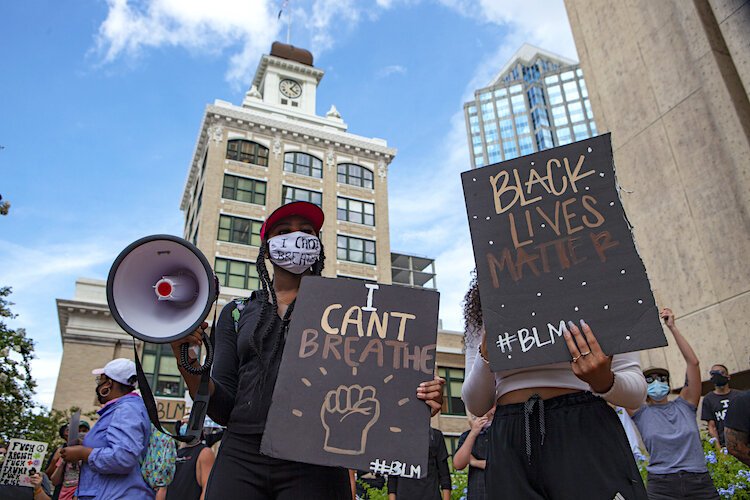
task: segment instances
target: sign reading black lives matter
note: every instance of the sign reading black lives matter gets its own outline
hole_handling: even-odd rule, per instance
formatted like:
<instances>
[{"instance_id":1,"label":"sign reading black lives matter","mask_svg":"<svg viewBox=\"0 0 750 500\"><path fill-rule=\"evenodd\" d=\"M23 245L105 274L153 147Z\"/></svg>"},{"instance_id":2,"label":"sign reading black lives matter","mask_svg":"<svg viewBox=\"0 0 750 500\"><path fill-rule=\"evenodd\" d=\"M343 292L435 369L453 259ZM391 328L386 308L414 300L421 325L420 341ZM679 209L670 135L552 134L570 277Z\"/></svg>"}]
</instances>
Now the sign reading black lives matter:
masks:
<instances>
[{"instance_id":1,"label":"sign reading black lives matter","mask_svg":"<svg viewBox=\"0 0 750 500\"><path fill-rule=\"evenodd\" d=\"M643 263L635 248L631 230L618 195L610 134L593 138L462 173L462 179L477 270L483 318L488 341L491 369L496 371L569 361L571 357L562 335L563 323L584 319L592 329L604 352L610 355L667 345Z\"/></svg>"},{"instance_id":2,"label":"sign reading black lives matter","mask_svg":"<svg viewBox=\"0 0 750 500\"><path fill-rule=\"evenodd\" d=\"M430 409L416 394L417 385L433 378L436 349L439 293L432 291L339 278L303 277L285 345L261 446L262 453L279 458L329 466L338 466L414 478L427 475Z\"/></svg>"}]
</instances>

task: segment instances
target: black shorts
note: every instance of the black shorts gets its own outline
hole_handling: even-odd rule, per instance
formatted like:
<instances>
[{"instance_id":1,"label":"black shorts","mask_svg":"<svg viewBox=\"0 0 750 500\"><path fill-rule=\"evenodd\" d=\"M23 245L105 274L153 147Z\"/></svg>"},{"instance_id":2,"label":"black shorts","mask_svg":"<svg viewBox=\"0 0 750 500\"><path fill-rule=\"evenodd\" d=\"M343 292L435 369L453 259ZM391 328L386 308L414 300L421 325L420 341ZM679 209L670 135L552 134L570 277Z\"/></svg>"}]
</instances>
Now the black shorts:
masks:
<instances>
[{"instance_id":1,"label":"black shorts","mask_svg":"<svg viewBox=\"0 0 750 500\"><path fill-rule=\"evenodd\" d=\"M543 400L533 398L525 403L497 406L490 433L490 442L485 476L488 499L559 500L647 500L646 492L623 428L614 410L602 399L589 393L580 392Z\"/></svg>"},{"instance_id":2,"label":"black shorts","mask_svg":"<svg viewBox=\"0 0 750 500\"><path fill-rule=\"evenodd\" d=\"M708 472L701 473L679 472L667 474L648 474L648 483L647 490L649 500L689 499L692 500L719 500L719 495Z\"/></svg>"},{"instance_id":3,"label":"black shorts","mask_svg":"<svg viewBox=\"0 0 750 500\"><path fill-rule=\"evenodd\" d=\"M225 432L219 451L208 481L206 500L228 500L236 498L243 498L257 500L296 500L300 499L321 500L351 500L351 491L348 471L342 468L319 466L277 459L263 455L259 452L261 435L244 435Z\"/></svg>"}]
</instances>

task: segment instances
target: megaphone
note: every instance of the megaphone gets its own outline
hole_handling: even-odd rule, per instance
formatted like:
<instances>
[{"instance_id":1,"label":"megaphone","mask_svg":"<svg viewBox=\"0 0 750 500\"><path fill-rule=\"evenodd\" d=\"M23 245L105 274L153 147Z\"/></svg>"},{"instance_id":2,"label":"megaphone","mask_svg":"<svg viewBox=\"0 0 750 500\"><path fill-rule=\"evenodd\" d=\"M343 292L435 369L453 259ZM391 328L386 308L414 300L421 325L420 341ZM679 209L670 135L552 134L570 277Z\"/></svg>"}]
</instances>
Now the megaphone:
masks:
<instances>
[{"instance_id":1,"label":"megaphone","mask_svg":"<svg viewBox=\"0 0 750 500\"><path fill-rule=\"evenodd\" d=\"M208 261L201 251L189 242L176 236L160 234L144 237L128 245L116 258L109 273L106 290L108 304L113 318L124 331L137 339L158 344L170 343L185 337L197 329L209 312L218 295L218 282ZM199 374L210 365L212 354L210 343L204 339L207 351L207 358L203 368L191 367L187 357L188 345L184 344L182 348L181 365L191 373Z\"/></svg>"}]
</instances>

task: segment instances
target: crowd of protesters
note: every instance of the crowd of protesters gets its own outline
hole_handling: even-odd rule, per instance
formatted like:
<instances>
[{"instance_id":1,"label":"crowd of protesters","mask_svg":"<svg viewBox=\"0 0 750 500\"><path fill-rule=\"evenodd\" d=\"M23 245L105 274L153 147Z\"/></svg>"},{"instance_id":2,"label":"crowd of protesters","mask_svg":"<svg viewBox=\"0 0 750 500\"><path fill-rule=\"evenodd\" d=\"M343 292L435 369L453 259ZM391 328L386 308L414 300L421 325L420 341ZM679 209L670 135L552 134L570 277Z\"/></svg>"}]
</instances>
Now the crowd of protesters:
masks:
<instances>
[{"instance_id":1,"label":"crowd of protesters","mask_svg":"<svg viewBox=\"0 0 750 500\"><path fill-rule=\"evenodd\" d=\"M70 500L131 499L190 500L242 498L283 500L368 498L370 490L387 488L389 500L449 500L452 491L449 457L443 433L430 428L428 469L422 478L411 479L275 459L259 452L286 335L303 274L320 275L326 259L318 237L323 223L323 210L307 202L293 202L272 212L260 230L261 246L256 265L261 287L243 306L232 300L222 311L213 337L216 347L214 368L210 379L208 415L227 430L180 446L173 475L165 485L155 486L146 480L141 468L152 447L153 429L143 400L136 390L136 365L128 359L116 359L94 372L97 384L92 389L100 405L94 425L80 421L78 442L71 442L69 428L63 425L59 434L65 444L52 451L45 470L30 474L32 488L26 498ZM579 498L624 499L719 498L706 467L697 421L701 389L700 361L676 325L674 312L665 308L660 313L686 364L685 382L676 398L671 398L671 374L663 366L641 370L639 353L609 355L600 347L594 329L583 320L567 323L563 335L571 361L494 373L490 370L478 286L475 278L464 299L466 370L462 396L469 413L469 429L461 435L452 460L454 469L468 469L467 499L560 499ZM750 395L730 388L730 371L720 363L708 370L715 389L704 397L701 415L716 446L750 465ZM436 377L415 387L416 397L426 402L433 417L442 409L444 380ZM306 239L306 258L291 262L279 248L287 237ZM178 360L182 343L201 344L206 322L198 330L171 345ZM195 396L201 379L177 363L191 395ZM640 442L648 453L648 481L645 487L636 463L645 459ZM184 436L187 426L186 416L174 430ZM217 439L222 439L217 455L211 447ZM267 259L273 268L273 280L266 266ZM0 461L6 448L0 447Z\"/></svg>"}]
</instances>

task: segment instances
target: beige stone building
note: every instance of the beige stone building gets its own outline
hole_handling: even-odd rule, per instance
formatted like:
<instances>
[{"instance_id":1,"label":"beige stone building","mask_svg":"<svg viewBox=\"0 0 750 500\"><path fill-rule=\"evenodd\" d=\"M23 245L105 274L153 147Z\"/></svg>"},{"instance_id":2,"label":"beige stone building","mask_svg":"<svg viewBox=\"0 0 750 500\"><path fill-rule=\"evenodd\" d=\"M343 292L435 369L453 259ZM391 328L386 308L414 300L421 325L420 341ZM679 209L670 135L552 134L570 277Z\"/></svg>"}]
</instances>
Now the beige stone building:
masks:
<instances>
[{"instance_id":1,"label":"beige stone building","mask_svg":"<svg viewBox=\"0 0 750 500\"><path fill-rule=\"evenodd\" d=\"M233 297L243 296L260 287L255 266L260 242L259 231L264 220L278 205L294 200L304 200L321 205L327 217L321 233L327 257L324 275L347 277L415 287L436 288L434 261L426 257L391 252L389 239L387 169L397 152L383 140L349 134L347 125L333 105L325 116L316 116L316 91L324 72L313 66L312 56L306 51L275 43L271 53L262 57L250 89L240 105L218 100L206 107L180 207L186 217L183 235L206 255L221 283L220 307ZM74 300L58 299L63 356L53 407L63 409L80 405L85 411L95 409L91 370L118 356L132 357L132 339L118 328L107 308L104 280L78 279ZM439 373L448 379L443 413L433 419L433 425L444 431L450 450L467 424L459 389L464 377L461 333L440 329L438 333L437 362ZM143 362L164 421L177 420L190 404L170 346L138 343Z\"/></svg>"},{"instance_id":2,"label":"beige stone building","mask_svg":"<svg viewBox=\"0 0 750 500\"><path fill-rule=\"evenodd\" d=\"M733 375L733 387L750 388L750 152L750 3L740 0L611 2L604 8L596 0L565 0L569 17L599 131L611 131L619 183L623 189L623 201L659 305L672 307L677 316L677 323L698 354L705 381L711 364L724 363ZM671 346L642 353L642 365L668 367L674 374L685 373L683 361L673 341ZM679 387L683 378L675 374L671 383ZM704 381L704 393L712 388Z\"/></svg>"}]
</instances>

